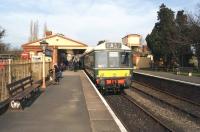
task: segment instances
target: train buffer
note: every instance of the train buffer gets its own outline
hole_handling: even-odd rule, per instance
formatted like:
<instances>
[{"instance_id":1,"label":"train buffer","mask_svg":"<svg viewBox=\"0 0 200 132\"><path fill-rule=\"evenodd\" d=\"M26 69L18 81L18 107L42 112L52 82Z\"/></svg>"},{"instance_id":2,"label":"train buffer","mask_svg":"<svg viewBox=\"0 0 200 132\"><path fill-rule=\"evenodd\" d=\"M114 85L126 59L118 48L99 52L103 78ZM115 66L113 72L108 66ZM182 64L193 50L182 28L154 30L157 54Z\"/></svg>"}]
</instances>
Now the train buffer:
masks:
<instances>
[{"instance_id":1,"label":"train buffer","mask_svg":"<svg viewBox=\"0 0 200 132\"><path fill-rule=\"evenodd\" d=\"M103 131L108 132L113 131L117 132L120 131L124 131L123 125L118 122L116 118L110 110L104 103L99 95L93 87L83 71L74 72L72 71L67 71L63 73L63 77L60 81L60 85L49 85L45 91L33 102L31 106L27 107L22 111L12 111L8 110L0 116L0 132L18 132L16 131L24 132L56 132L54 131L63 132L82 132Z\"/></svg>"}]
</instances>

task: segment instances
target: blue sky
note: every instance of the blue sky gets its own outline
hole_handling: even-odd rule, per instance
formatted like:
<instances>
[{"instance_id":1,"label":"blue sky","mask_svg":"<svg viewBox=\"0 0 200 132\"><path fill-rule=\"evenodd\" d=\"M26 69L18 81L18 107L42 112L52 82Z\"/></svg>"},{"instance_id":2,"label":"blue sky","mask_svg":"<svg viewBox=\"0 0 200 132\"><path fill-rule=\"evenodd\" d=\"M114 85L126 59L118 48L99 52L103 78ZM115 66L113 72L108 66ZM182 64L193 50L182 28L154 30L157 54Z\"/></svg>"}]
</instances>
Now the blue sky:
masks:
<instances>
[{"instance_id":1,"label":"blue sky","mask_svg":"<svg viewBox=\"0 0 200 132\"><path fill-rule=\"evenodd\" d=\"M53 31L53 33L61 33L68 37L82 42L87 44L91 46L96 45L98 41L104 39L112 41L121 41L121 38L128 34L135 33L141 34L145 38L148 33L150 33L154 25L157 20L157 11L159 10L159 6L163 3L168 7L175 11L183 9L188 12L194 10L196 4L200 1L198 0L163 0L165 1L157 0L0 0L0 26L6 29L6 35L3 40L6 43L10 43L14 47L20 47L20 45L26 43L28 40L30 28L30 24L31 20L39 22L39 38L43 37L42 36L44 27L43 26L46 21L48 29Z\"/></svg>"}]
</instances>

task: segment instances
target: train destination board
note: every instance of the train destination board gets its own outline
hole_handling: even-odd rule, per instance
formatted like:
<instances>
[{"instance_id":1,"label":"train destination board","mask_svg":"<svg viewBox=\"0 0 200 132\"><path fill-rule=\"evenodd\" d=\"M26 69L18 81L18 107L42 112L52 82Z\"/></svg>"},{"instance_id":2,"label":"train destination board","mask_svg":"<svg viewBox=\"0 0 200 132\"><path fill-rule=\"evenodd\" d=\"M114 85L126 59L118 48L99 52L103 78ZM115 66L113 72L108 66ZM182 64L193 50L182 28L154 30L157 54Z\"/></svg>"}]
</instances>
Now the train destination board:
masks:
<instances>
[{"instance_id":1,"label":"train destination board","mask_svg":"<svg viewBox=\"0 0 200 132\"><path fill-rule=\"evenodd\" d=\"M106 48L111 49L120 49L121 47L121 43L112 43L114 42L110 43L112 42L108 42L105 44Z\"/></svg>"}]
</instances>

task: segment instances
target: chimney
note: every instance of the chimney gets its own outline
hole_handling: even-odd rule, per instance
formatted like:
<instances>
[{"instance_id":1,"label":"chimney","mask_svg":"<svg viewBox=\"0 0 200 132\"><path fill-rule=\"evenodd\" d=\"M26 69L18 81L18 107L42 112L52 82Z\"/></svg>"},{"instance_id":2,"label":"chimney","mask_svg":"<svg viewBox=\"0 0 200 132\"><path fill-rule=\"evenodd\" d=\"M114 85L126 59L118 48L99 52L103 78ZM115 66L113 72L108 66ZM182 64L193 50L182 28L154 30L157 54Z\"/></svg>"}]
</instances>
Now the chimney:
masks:
<instances>
[{"instance_id":1,"label":"chimney","mask_svg":"<svg viewBox=\"0 0 200 132\"><path fill-rule=\"evenodd\" d=\"M46 31L45 33L46 37L51 36L52 35L52 31Z\"/></svg>"}]
</instances>

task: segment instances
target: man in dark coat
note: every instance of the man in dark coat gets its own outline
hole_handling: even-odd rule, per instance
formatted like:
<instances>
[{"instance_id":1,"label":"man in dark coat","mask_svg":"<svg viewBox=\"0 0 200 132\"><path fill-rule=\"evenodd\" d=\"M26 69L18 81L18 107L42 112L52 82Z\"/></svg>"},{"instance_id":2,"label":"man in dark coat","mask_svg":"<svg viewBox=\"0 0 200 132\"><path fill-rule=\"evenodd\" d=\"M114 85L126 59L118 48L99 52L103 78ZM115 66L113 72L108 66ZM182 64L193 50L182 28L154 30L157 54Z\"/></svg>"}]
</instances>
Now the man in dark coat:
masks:
<instances>
[{"instance_id":1,"label":"man in dark coat","mask_svg":"<svg viewBox=\"0 0 200 132\"><path fill-rule=\"evenodd\" d=\"M55 83L58 84L59 82L59 73L60 71L57 65L54 65L55 75Z\"/></svg>"}]
</instances>

